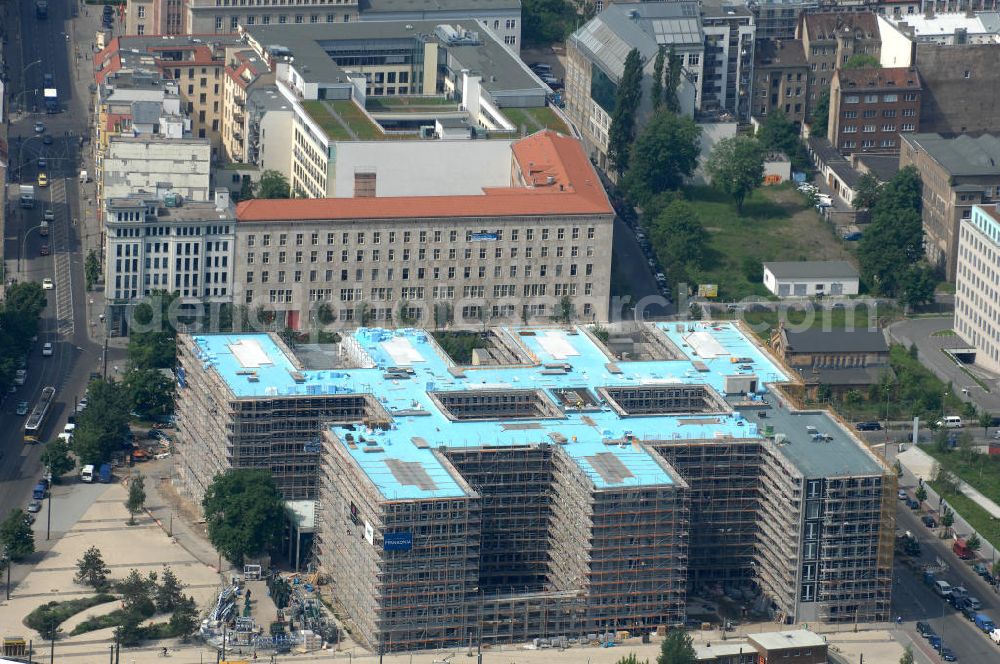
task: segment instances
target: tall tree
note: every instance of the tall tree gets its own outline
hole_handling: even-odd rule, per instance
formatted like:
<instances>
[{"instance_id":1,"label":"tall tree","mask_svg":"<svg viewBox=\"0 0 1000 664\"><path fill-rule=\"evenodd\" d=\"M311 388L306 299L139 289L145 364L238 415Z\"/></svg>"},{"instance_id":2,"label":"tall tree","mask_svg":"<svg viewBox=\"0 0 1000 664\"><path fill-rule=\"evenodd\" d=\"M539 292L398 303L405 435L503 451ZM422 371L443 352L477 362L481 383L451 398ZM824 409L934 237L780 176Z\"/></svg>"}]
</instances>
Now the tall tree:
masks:
<instances>
[{"instance_id":1,"label":"tall tree","mask_svg":"<svg viewBox=\"0 0 1000 664\"><path fill-rule=\"evenodd\" d=\"M141 419L153 419L173 413L175 384L170 378L158 369L146 369L132 368L125 374L123 383L126 396L129 402L130 411L136 413Z\"/></svg>"},{"instance_id":2,"label":"tall tree","mask_svg":"<svg viewBox=\"0 0 1000 664\"><path fill-rule=\"evenodd\" d=\"M93 286L100 278L100 263L97 254L95 250L90 250L87 255L85 261L85 272L86 290L90 290Z\"/></svg>"},{"instance_id":3,"label":"tall tree","mask_svg":"<svg viewBox=\"0 0 1000 664\"><path fill-rule=\"evenodd\" d=\"M912 649L912 647L908 644L904 649L902 656L900 657L899 664L914 664L914 659Z\"/></svg>"},{"instance_id":4,"label":"tall tree","mask_svg":"<svg viewBox=\"0 0 1000 664\"><path fill-rule=\"evenodd\" d=\"M764 152L758 140L747 136L739 135L720 140L710 155L705 167L712 180L713 185L733 197L738 211L742 211L745 199L755 189L762 185L764 173Z\"/></svg>"},{"instance_id":5,"label":"tall tree","mask_svg":"<svg viewBox=\"0 0 1000 664\"><path fill-rule=\"evenodd\" d=\"M654 63L652 78L651 93L651 101L654 112L660 108L664 101L663 95L664 93L664 69L666 53L665 48L661 45L658 50Z\"/></svg>"},{"instance_id":6,"label":"tall tree","mask_svg":"<svg viewBox=\"0 0 1000 664\"><path fill-rule=\"evenodd\" d=\"M806 170L810 164L809 157L796 125L779 109L772 109L765 119L756 135L765 151L778 151L784 153L789 159L794 170Z\"/></svg>"},{"instance_id":7,"label":"tall tree","mask_svg":"<svg viewBox=\"0 0 1000 664\"><path fill-rule=\"evenodd\" d=\"M522 15L523 37L525 43L536 47L540 46L545 47L562 40L566 34L576 23L578 16L573 6L565 0L525 0L522 4Z\"/></svg>"},{"instance_id":8,"label":"tall tree","mask_svg":"<svg viewBox=\"0 0 1000 664\"><path fill-rule=\"evenodd\" d=\"M197 606L193 597L189 596L182 596L174 610L169 621L170 631L175 636L180 636L184 642L187 642L189 637L198 627L198 617Z\"/></svg>"},{"instance_id":9,"label":"tall tree","mask_svg":"<svg viewBox=\"0 0 1000 664\"><path fill-rule=\"evenodd\" d=\"M852 206L857 210L871 208L877 202L881 184L875 176L870 173L865 173L860 176L856 189L856 194L852 202Z\"/></svg>"},{"instance_id":10,"label":"tall tree","mask_svg":"<svg viewBox=\"0 0 1000 664\"><path fill-rule=\"evenodd\" d=\"M680 55L676 53L675 47L671 44L668 49L666 63L667 67L666 80L663 91L664 99L664 107L669 111L673 113L680 114L681 110L678 93L682 72L682 59Z\"/></svg>"},{"instance_id":11,"label":"tall tree","mask_svg":"<svg viewBox=\"0 0 1000 664\"><path fill-rule=\"evenodd\" d=\"M99 549L95 546L91 546L77 562L77 571L75 578L77 582L99 589L106 587L110 574L110 569L105 562Z\"/></svg>"},{"instance_id":12,"label":"tall tree","mask_svg":"<svg viewBox=\"0 0 1000 664\"><path fill-rule=\"evenodd\" d=\"M57 482L60 477L71 470L75 467L75 461L70 455L67 443L61 439L57 439L46 444L42 452L40 459L42 463L52 475L52 481Z\"/></svg>"},{"instance_id":13,"label":"tall tree","mask_svg":"<svg viewBox=\"0 0 1000 664\"><path fill-rule=\"evenodd\" d=\"M687 202L678 200L671 203L658 214L650 225L650 235L662 264L674 283L688 283L691 278L691 268L700 269L704 267L705 252L708 236L694 208Z\"/></svg>"},{"instance_id":14,"label":"tall tree","mask_svg":"<svg viewBox=\"0 0 1000 664\"><path fill-rule=\"evenodd\" d=\"M0 544L11 560L15 562L21 562L35 551L34 533L27 519L27 515L20 509L13 509L0 525Z\"/></svg>"},{"instance_id":15,"label":"tall tree","mask_svg":"<svg viewBox=\"0 0 1000 664\"><path fill-rule=\"evenodd\" d=\"M275 170L265 170L262 174L256 190L256 198L265 199L286 199L290 197L290 189L288 180L283 174Z\"/></svg>"},{"instance_id":16,"label":"tall tree","mask_svg":"<svg viewBox=\"0 0 1000 664\"><path fill-rule=\"evenodd\" d=\"M899 284L899 298L909 309L933 302L936 288L939 281L935 269L924 261L906 267Z\"/></svg>"},{"instance_id":17,"label":"tall tree","mask_svg":"<svg viewBox=\"0 0 1000 664\"><path fill-rule=\"evenodd\" d=\"M182 604L184 597L182 593L183 586L178 579L169 566L164 566L163 572L160 575L159 583L154 592L154 600L157 612L166 613L173 611Z\"/></svg>"},{"instance_id":18,"label":"tall tree","mask_svg":"<svg viewBox=\"0 0 1000 664\"><path fill-rule=\"evenodd\" d=\"M100 379L91 382L88 387L88 408L78 416L73 438L74 451L81 464L99 465L110 460L113 453L119 449L128 432L128 405L127 398L120 383Z\"/></svg>"},{"instance_id":19,"label":"tall tree","mask_svg":"<svg viewBox=\"0 0 1000 664\"><path fill-rule=\"evenodd\" d=\"M623 73L617 89L615 106L609 131L608 158L619 177L627 171L629 164L629 152L635 137L635 129L636 117L642 93L642 60L638 49L633 48L626 57Z\"/></svg>"},{"instance_id":20,"label":"tall tree","mask_svg":"<svg viewBox=\"0 0 1000 664\"><path fill-rule=\"evenodd\" d=\"M700 129L691 118L680 116L662 108L647 124L632 147L631 166L623 184L632 201L641 206L663 192L680 188L686 178L694 172L700 150Z\"/></svg>"},{"instance_id":21,"label":"tall tree","mask_svg":"<svg viewBox=\"0 0 1000 664\"><path fill-rule=\"evenodd\" d=\"M138 473L130 479L126 507L130 514L129 525L135 525L135 514L143 510L146 498L144 483L144 476L140 473Z\"/></svg>"},{"instance_id":22,"label":"tall tree","mask_svg":"<svg viewBox=\"0 0 1000 664\"><path fill-rule=\"evenodd\" d=\"M692 638L682 630L678 629L672 629L667 635L661 645L661 649L660 654L657 659L657 664L695 664L697 660L693 646Z\"/></svg>"},{"instance_id":23,"label":"tall tree","mask_svg":"<svg viewBox=\"0 0 1000 664\"><path fill-rule=\"evenodd\" d=\"M246 557L260 554L269 550L279 542L283 526L284 514L283 501L269 472L255 469L234 469L216 476L206 492L202 503L207 523L210 540L215 548L234 564L241 565Z\"/></svg>"},{"instance_id":24,"label":"tall tree","mask_svg":"<svg viewBox=\"0 0 1000 664\"><path fill-rule=\"evenodd\" d=\"M179 321L179 294L160 290L152 293L136 306L134 310L128 349L129 366L139 368L173 368L176 363L176 325Z\"/></svg>"},{"instance_id":25,"label":"tall tree","mask_svg":"<svg viewBox=\"0 0 1000 664\"><path fill-rule=\"evenodd\" d=\"M824 88L820 93L816 102L810 110L810 135L821 138L826 137L828 129L830 102L830 95L829 88Z\"/></svg>"},{"instance_id":26,"label":"tall tree","mask_svg":"<svg viewBox=\"0 0 1000 664\"><path fill-rule=\"evenodd\" d=\"M880 188L872 212L872 221L859 243L858 256L863 278L872 290L884 296L894 297L901 293L906 282L907 271L923 258L923 230L921 214L921 183L919 173L912 165L902 169L887 183ZM923 279L927 275L909 275ZM914 293L923 292L918 288L912 288Z\"/></svg>"}]
</instances>

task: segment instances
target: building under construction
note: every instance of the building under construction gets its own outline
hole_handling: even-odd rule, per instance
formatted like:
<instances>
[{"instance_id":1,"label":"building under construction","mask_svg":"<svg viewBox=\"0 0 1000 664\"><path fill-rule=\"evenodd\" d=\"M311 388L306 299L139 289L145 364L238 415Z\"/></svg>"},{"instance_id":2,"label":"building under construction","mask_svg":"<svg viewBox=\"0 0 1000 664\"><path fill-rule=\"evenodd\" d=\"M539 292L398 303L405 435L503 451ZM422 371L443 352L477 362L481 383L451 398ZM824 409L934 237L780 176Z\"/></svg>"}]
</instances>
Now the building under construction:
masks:
<instances>
[{"instance_id":1,"label":"building under construction","mask_svg":"<svg viewBox=\"0 0 1000 664\"><path fill-rule=\"evenodd\" d=\"M883 461L826 412L794 412L772 387L788 380L784 371L734 323L647 324L614 331L605 344L586 328L498 328L488 332L489 347L473 353L473 366L457 366L426 331L359 329L338 345L334 369L304 367L274 338L264 335L182 337L181 438L182 466L189 484L202 485L214 472L245 465L285 469L287 454L308 454L300 467L318 496L315 551L357 639L380 651L591 637L621 630L643 632L683 622L688 592L752 585L763 592L765 608L778 620L867 621L888 619L894 522L894 476ZM293 402L310 411L296 413L294 424L281 421Z\"/></svg>"}]
</instances>

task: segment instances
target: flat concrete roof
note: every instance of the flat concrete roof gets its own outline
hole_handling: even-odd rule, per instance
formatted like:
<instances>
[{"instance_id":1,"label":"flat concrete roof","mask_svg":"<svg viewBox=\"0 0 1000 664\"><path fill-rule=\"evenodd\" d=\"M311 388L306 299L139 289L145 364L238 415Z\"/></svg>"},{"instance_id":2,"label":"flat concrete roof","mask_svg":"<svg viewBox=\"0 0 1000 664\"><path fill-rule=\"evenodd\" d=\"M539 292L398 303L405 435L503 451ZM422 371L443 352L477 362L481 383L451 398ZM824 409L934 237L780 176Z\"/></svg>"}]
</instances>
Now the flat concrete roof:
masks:
<instances>
[{"instance_id":1,"label":"flat concrete roof","mask_svg":"<svg viewBox=\"0 0 1000 664\"><path fill-rule=\"evenodd\" d=\"M883 475L884 470L872 454L854 438L854 434L842 426L826 411L791 411L770 394L763 397L770 404L771 408L759 410L748 408L741 414L760 431L770 425L774 432L784 434L785 440L777 446L781 453L807 478L828 478ZM814 438L813 429L818 434L825 434L825 438L821 440Z\"/></svg>"},{"instance_id":2,"label":"flat concrete roof","mask_svg":"<svg viewBox=\"0 0 1000 664\"><path fill-rule=\"evenodd\" d=\"M521 0L360 0L359 9L362 16L368 13L427 12L440 12L473 11L486 12L498 9L521 9Z\"/></svg>"},{"instance_id":3,"label":"flat concrete roof","mask_svg":"<svg viewBox=\"0 0 1000 664\"><path fill-rule=\"evenodd\" d=\"M849 261L792 261L780 262L767 262L763 263L764 268L769 270L776 279L794 279L798 278L813 279L827 279L831 278L848 279L857 279L859 275L857 270Z\"/></svg>"},{"instance_id":4,"label":"flat concrete roof","mask_svg":"<svg viewBox=\"0 0 1000 664\"><path fill-rule=\"evenodd\" d=\"M807 630L792 630L794 631L770 632L748 635L748 640L768 650L777 650L790 647L811 647L827 645L824 637Z\"/></svg>"}]
</instances>

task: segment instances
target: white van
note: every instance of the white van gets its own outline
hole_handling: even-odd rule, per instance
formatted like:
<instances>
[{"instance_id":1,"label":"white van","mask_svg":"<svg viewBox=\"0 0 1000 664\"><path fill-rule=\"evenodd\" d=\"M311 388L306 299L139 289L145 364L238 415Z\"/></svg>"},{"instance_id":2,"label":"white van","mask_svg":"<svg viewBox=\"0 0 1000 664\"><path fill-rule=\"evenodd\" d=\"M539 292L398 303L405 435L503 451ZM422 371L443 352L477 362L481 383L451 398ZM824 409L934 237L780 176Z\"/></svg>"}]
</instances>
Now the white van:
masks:
<instances>
[{"instance_id":1,"label":"white van","mask_svg":"<svg viewBox=\"0 0 1000 664\"><path fill-rule=\"evenodd\" d=\"M937 580L934 584L933 589L938 595L945 598L950 596L952 589L949 583L945 581L941 580Z\"/></svg>"},{"instance_id":2,"label":"white van","mask_svg":"<svg viewBox=\"0 0 1000 664\"><path fill-rule=\"evenodd\" d=\"M944 428L963 428L963 423L961 417L953 415L949 416L946 416L942 419L937 421L937 426Z\"/></svg>"},{"instance_id":3,"label":"white van","mask_svg":"<svg viewBox=\"0 0 1000 664\"><path fill-rule=\"evenodd\" d=\"M85 465L81 471L81 481L87 483L92 483L94 480L94 465Z\"/></svg>"}]
</instances>

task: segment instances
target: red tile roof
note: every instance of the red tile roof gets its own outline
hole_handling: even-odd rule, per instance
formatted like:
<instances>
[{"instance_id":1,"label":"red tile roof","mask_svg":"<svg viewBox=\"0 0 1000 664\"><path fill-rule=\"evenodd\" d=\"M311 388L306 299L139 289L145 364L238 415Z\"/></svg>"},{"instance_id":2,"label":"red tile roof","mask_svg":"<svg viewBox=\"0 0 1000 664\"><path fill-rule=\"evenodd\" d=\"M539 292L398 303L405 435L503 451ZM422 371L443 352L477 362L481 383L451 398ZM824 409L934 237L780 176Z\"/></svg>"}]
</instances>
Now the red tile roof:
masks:
<instances>
[{"instance_id":1,"label":"red tile roof","mask_svg":"<svg viewBox=\"0 0 1000 664\"><path fill-rule=\"evenodd\" d=\"M549 130L544 130L513 143L516 182L510 187L484 189L483 195L461 195L449 196L267 200L248 200L237 205L237 218L239 222L357 219L478 217L498 217L532 215L612 214L613 210L598 176L578 140Z\"/></svg>"},{"instance_id":2,"label":"red tile roof","mask_svg":"<svg viewBox=\"0 0 1000 664\"><path fill-rule=\"evenodd\" d=\"M841 69L835 74L839 79L842 90L889 89L898 89L921 90L921 84L919 74L915 67L876 68L875 67L847 70Z\"/></svg>"}]
</instances>

